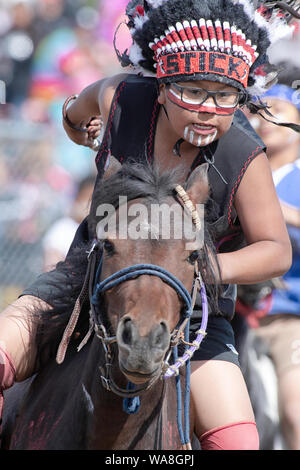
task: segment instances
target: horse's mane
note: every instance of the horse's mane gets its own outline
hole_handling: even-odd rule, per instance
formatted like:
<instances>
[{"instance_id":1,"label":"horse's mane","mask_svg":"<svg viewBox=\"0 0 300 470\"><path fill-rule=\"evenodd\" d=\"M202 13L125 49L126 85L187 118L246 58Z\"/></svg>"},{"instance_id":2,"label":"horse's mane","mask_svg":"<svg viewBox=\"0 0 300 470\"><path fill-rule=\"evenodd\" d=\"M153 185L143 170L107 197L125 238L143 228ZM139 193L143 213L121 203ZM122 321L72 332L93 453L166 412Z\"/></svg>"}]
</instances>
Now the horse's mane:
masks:
<instances>
[{"instance_id":1,"label":"horse's mane","mask_svg":"<svg viewBox=\"0 0 300 470\"><path fill-rule=\"evenodd\" d=\"M37 335L38 361L37 368L39 368L55 355L64 330L71 314L76 300L80 293L86 273L87 263L87 254L92 242L88 242L73 249L64 262L59 262L56 266L56 274L52 278L48 286L50 293L53 288L53 298L47 300L52 308L48 310L39 310L34 313L34 318L38 323ZM166 199L174 194L174 186L178 183L181 169L160 173L158 168L142 164L129 163L123 165L119 171L106 180L98 180L93 195L90 212L88 219L89 232L95 238L97 222L96 212L99 204L111 204L117 209L120 195L126 196L128 201L144 197L149 202L161 203ZM78 344L89 328L89 303L87 299L83 305L77 327L70 345L71 349ZM210 279L212 275L211 261L210 257L215 251L212 235L209 231L210 224L205 223L205 248L201 253L200 266L205 265L206 272L210 270ZM217 284L212 282L207 286L210 298L214 309L217 309L217 299L218 291ZM211 199L209 201L210 210L206 214L207 223L213 219Z\"/></svg>"}]
</instances>

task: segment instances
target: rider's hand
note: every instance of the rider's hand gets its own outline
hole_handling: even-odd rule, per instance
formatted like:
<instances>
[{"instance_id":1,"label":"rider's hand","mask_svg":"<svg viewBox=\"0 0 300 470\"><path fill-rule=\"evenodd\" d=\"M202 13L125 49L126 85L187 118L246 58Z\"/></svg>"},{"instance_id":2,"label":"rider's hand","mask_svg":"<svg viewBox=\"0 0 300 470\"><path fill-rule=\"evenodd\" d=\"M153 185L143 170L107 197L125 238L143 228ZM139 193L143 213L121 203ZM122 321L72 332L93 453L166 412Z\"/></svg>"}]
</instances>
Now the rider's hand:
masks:
<instances>
[{"instance_id":1,"label":"rider's hand","mask_svg":"<svg viewBox=\"0 0 300 470\"><path fill-rule=\"evenodd\" d=\"M79 127L84 130L76 130L72 128L63 119L63 125L66 132L69 138L74 142L79 145L91 147L94 151L98 144L100 143L95 140L101 135L101 130L103 126L103 122L101 116L95 116L90 119L87 123L81 123Z\"/></svg>"},{"instance_id":2,"label":"rider's hand","mask_svg":"<svg viewBox=\"0 0 300 470\"><path fill-rule=\"evenodd\" d=\"M100 136L103 125L103 121L101 116L96 116L91 118L86 127L87 127L88 137L88 146L94 150L99 146L99 141L97 141L98 137Z\"/></svg>"}]
</instances>

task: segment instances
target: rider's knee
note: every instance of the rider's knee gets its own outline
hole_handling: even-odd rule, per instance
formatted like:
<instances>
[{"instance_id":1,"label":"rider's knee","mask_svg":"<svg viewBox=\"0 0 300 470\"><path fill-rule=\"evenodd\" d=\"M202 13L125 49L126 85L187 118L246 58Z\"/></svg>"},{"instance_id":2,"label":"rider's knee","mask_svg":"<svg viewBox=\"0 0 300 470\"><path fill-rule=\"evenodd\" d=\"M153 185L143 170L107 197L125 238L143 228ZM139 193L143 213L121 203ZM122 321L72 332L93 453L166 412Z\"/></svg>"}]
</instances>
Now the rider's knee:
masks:
<instances>
[{"instance_id":1,"label":"rider's knee","mask_svg":"<svg viewBox=\"0 0 300 470\"><path fill-rule=\"evenodd\" d=\"M203 434L200 438L200 442L202 450L259 450L259 438L257 428L255 422L239 422L213 429Z\"/></svg>"},{"instance_id":2,"label":"rider's knee","mask_svg":"<svg viewBox=\"0 0 300 470\"><path fill-rule=\"evenodd\" d=\"M0 346L0 391L6 389L10 387L14 384L16 375L16 373L14 365L8 353Z\"/></svg>"}]
</instances>

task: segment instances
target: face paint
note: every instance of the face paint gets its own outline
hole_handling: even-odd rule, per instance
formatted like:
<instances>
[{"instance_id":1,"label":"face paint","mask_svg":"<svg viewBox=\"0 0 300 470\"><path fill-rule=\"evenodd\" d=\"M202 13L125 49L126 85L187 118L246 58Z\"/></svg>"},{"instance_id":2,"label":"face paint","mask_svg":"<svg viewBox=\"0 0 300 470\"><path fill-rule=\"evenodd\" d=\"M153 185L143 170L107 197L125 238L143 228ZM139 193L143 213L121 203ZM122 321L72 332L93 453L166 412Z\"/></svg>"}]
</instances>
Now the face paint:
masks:
<instances>
[{"instance_id":1,"label":"face paint","mask_svg":"<svg viewBox=\"0 0 300 470\"><path fill-rule=\"evenodd\" d=\"M184 139L187 140L188 136L189 129L187 125L184 130Z\"/></svg>"},{"instance_id":2,"label":"face paint","mask_svg":"<svg viewBox=\"0 0 300 470\"><path fill-rule=\"evenodd\" d=\"M202 142L202 136L199 136L198 139L197 143L197 147L200 147Z\"/></svg>"},{"instance_id":3,"label":"face paint","mask_svg":"<svg viewBox=\"0 0 300 470\"><path fill-rule=\"evenodd\" d=\"M217 135L217 130L214 130L216 131L212 134L208 135L206 139L205 140L205 145L209 145L211 143L216 139Z\"/></svg>"},{"instance_id":4,"label":"face paint","mask_svg":"<svg viewBox=\"0 0 300 470\"><path fill-rule=\"evenodd\" d=\"M169 100L174 104L178 106L183 109L187 110L191 112L200 113L207 113L227 116L232 115L236 111L236 107L224 108L219 107L205 103L198 105L193 104L184 102L181 99L180 95L170 87L167 94Z\"/></svg>"},{"instance_id":5,"label":"face paint","mask_svg":"<svg viewBox=\"0 0 300 470\"><path fill-rule=\"evenodd\" d=\"M194 140L195 132L191 130L190 132L189 127L190 126L186 126L184 130L184 140L188 141L189 143L193 144Z\"/></svg>"},{"instance_id":6,"label":"face paint","mask_svg":"<svg viewBox=\"0 0 300 470\"><path fill-rule=\"evenodd\" d=\"M184 130L184 140L188 141L190 144L194 144L195 132L191 130L190 132L189 127L190 126L186 126ZM199 136L200 138L200 145L201 143L201 136ZM198 143L195 145L200 146ZM198 137L198 141L199 143L199 139Z\"/></svg>"},{"instance_id":7,"label":"face paint","mask_svg":"<svg viewBox=\"0 0 300 470\"><path fill-rule=\"evenodd\" d=\"M218 130L215 130L213 134L210 134L205 137L200 135L197 138L196 142L194 142L195 138L195 133L193 130L189 130L189 126L186 126L184 130L184 140L188 141L189 143L199 147L202 145L205 146L209 144L214 141L217 135Z\"/></svg>"}]
</instances>

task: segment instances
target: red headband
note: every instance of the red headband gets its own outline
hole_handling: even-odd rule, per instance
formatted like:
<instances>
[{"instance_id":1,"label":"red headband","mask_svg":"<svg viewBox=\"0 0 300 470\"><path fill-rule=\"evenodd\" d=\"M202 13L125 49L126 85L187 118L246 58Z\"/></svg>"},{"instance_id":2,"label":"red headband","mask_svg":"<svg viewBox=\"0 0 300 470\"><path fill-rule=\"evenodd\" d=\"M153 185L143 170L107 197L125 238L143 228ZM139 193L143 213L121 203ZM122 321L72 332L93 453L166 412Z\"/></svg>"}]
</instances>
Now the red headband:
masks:
<instances>
[{"instance_id":1,"label":"red headband","mask_svg":"<svg viewBox=\"0 0 300 470\"><path fill-rule=\"evenodd\" d=\"M241 58L226 54L213 51L194 51L190 52L178 52L173 54L161 55L157 64L157 79L176 76L209 73L227 77L232 79L242 84L245 89L247 87L249 72L249 67Z\"/></svg>"}]
</instances>

